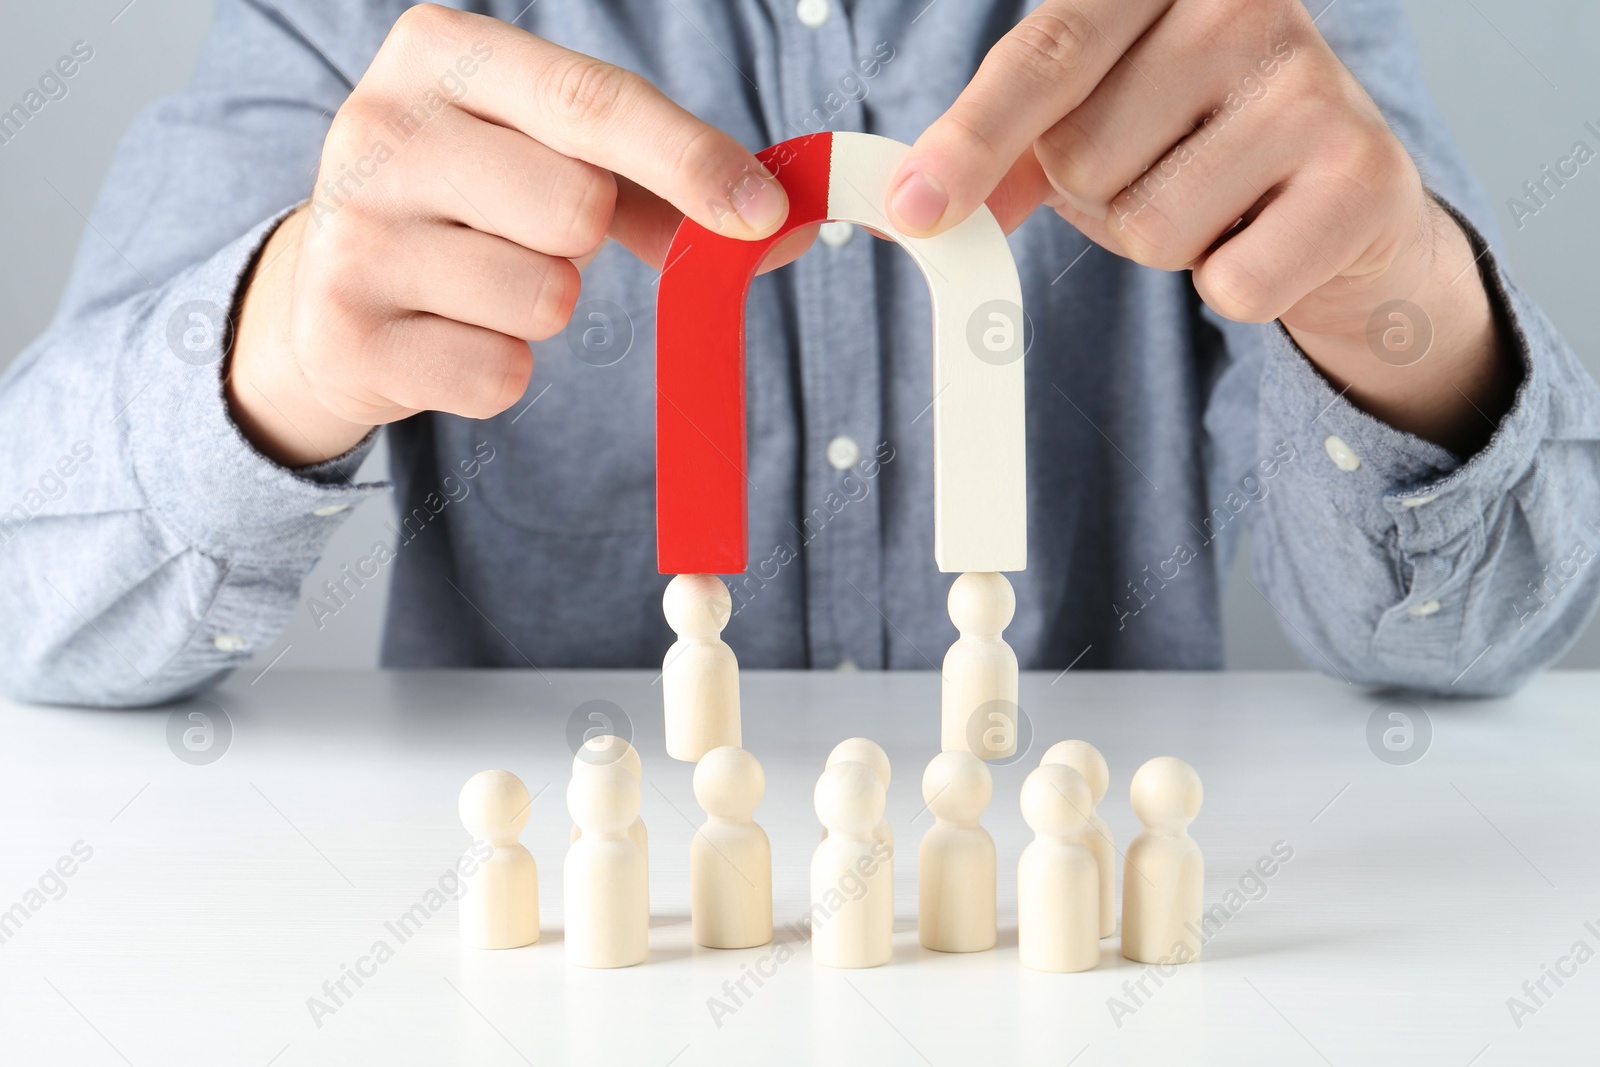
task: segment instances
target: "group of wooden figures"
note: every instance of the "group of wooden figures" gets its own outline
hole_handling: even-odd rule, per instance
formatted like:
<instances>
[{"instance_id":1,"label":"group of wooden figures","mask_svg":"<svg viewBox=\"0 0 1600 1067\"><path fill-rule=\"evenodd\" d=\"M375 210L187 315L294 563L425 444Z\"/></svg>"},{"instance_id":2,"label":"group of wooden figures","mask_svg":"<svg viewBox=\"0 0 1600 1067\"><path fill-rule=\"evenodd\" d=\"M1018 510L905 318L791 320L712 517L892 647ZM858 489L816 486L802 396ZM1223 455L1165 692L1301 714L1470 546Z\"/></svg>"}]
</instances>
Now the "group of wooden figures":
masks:
<instances>
[{"instance_id":1,"label":"group of wooden figures","mask_svg":"<svg viewBox=\"0 0 1600 1067\"><path fill-rule=\"evenodd\" d=\"M1111 832L1095 809L1108 787L1107 764L1093 745L1075 739L1052 746L1022 785L1020 811L1036 837L1021 853L1016 881L1020 963L1035 970L1065 972L1092 969L1100 961L1100 939L1116 933L1115 849ZM648 834L639 815L641 763L636 750L622 738L604 735L587 742L575 758L566 800L575 823L564 867L565 945L572 964L600 968L631 966L647 960L649 927ZM810 951L816 964L845 968L876 967L892 958L895 835L884 813L890 766L883 749L866 738L851 738L834 748L817 783L813 801L824 831L811 863ZM689 849L693 941L708 948L732 949L762 946L773 939L772 847L753 817L766 784L757 758L740 747L722 746L700 758L693 774L694 794L707 815ZM1127 848L1123 878L1122 955L1145 963L1183 963L1198 958L1203 866L1200 850L1186 832L1202 801L1199 777L1181 760L1160 756L1134 774L1130 798L1144 829ZM933 819L918 852L918 935L924 948L955 954L994 948L997 936L997 860L994 840L979 822L992 797L990 768L969 751L947 750L934 757L923 774L922 796ZM539 936L537 872L533 856L517 841L531 807L527 789L514 774L493 769L473 776L460 794L460 817L470 831L493 846L493 855L466 884L460 911L463 943L480 948L511 948L535 943Z\"/></svg>"},{"instance_id":2,"label":"group of wooden figures","mask_svg":"<svg viewBox=\"0 0 1600 1067\"><path fill-rule=\"evenodd\" d=\"M667 752L676 759L694 762L693 793L707 815L690 848L692 934L697 945L719 949L755 948L773 940L772 846L753 816L766 790L762 766L741 744L737 661L719 635L732 610L728 590L715 575L683 575L670 583L663 604L678 638L663 667ZM993 839L980 821L993 796L989 759L1015 753L1016 658L1000 636L1015 607L1009 584L999 573L968 573L956 579L949 599L961 635L944 663L942 747L923 772L922 796L933 819L918 852L918 936L923 947L952 954L990 950L997 941L997 855ZM1095 810L1109 787L1109 770L1101 753L1085 741L1067 740L1050 747L1021 787L1020 812L1035 836L1017 860L1018 953L1023 966L1049 972L1086 971L1099 963L1101 939L1116 933L1115 865L1117 853L1110 829ZM642 765L637 751L623 738L601 734L586 741L575 756L566 802L574 822L564 868L565 946L570 963L593 968L627 967L648 959L648 835L640 814ZM884 814L891 767L882 747L859 736L840 743L828 757L813 796L824 835L811 860L809 928L813 961L833 968L875 967L892 959L895 835ZM1131 780L1130 802L1143 827L1124 855L1121 953L1131 960L1167 965L1198 959L1204 860L1187 830L1202 805L1202 785L1196 772L1180 759L1159 756L1140 767ZM539 939L537 872L532 855L517 841L532 805L524 784L508 771L492 770L471 777L460 795L460 816L468 830L494 847L492 856L467 883L460 903L461 939L472 947L511 949Z\"/></svg>"}]
</instances>

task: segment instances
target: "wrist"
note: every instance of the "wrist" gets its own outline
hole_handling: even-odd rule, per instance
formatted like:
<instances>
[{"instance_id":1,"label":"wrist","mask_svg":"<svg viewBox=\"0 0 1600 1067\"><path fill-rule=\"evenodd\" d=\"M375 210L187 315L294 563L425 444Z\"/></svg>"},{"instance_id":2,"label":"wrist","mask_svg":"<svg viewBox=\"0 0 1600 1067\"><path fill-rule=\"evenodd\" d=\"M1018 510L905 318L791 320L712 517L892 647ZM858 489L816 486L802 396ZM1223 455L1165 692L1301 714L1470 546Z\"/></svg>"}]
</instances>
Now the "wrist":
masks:
<instances>
[{"instance_id":1,"label":"wrist","mask_svg":"<svg viewBox=\"0 0 1600 1067\"><path fill-rule=\"evenodd\" d=\"M225 375L225 394L230 414L245 437L267 457L291 469L310 466L347 453L369 433L372 427L337 417L319 402L297 361L289 333L294 277L306 215L303 207L287 216L266 242L246 283Z\"/></svg>"},{"instance_id":2,"label":"wrist","mask_svg":"<svg viewBox=\"0 0 1600 1067\"><path fill-rule=\"evenodd\" d=\"M1364 286L1360 314L1349 316L1349 331L1315 334L1284 323L1296 343L1351 403L1400 430L1420 436L1464 456L1475 453L1490 439L1513 399L1521 372L1501 340L1501 326L1478 266L1482 259L1464 230L1442 206L1428 196L1414 263L1391 269L1371 287Z\"/></svg>"}]
</instances>

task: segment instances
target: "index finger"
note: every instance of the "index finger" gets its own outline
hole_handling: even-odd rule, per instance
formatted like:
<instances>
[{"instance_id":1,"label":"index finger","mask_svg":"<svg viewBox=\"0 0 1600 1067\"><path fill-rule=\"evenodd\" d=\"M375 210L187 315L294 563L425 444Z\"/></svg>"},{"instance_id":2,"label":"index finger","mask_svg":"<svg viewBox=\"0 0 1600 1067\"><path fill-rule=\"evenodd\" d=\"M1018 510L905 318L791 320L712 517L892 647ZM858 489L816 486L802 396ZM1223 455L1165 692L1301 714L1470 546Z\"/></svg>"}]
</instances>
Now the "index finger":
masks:
<instances>
[{"instance_id":1,"label":"index finger","mask_svg":"<svg viewBox=\"0 0 1600 1067\"><path fill-rule=\"evenodd\" d=\"M747 240L769 237L785 219L789 205L783 188L753 154L732 138L677 105L639 75L544 40L499 20L430 5L411 8L401 22L408 23L401 49L427 58L428 70L465 73L469 63L474 74L454 79L462 87L450 101L457 107L490 122L519 131L561 153L628 177L712 231Z\"/></svg>"},{"instance_id":2,"label":"index finger","mask_svg":"<svg viewBox=\"0 0 1600 1067\"><path fill-rule=\"evenodd\" d=\"M1133 43L1172 6L1173 0L1047 0L1009 31L987 54L975 75L950 108L920 136L891 182L887 212L900 229L916 236L931 236L963 221L984 202L1035 140L1083 102Z\"/></svg>"}]
</instances>

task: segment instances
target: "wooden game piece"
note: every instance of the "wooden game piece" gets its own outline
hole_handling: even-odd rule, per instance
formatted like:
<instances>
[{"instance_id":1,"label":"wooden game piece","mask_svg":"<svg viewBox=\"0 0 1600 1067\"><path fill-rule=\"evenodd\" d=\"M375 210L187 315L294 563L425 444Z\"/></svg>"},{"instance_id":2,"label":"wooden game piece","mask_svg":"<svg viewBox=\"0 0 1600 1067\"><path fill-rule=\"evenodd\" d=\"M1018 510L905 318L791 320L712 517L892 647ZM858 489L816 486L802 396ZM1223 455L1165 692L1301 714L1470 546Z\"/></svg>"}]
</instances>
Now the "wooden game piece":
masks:
<instances>
[{"instance_id":1,"label":"wooden game piece","mask_svg":"<svg viewBox=\"0 0 1600 1067\"><path fill-rule=\"evenodd\" d=\"M741 745L741 722L738 665L733 651L719 636L731 617L731 596L721 579L712 574L679 574L669 583L662 602L667 621L679 637L664 656L662 679L667 754L677 760L696 762L713 748Z\"/></svg>"},{"instance_id":2,"label":"wooden game piece","mask_svg":"<svg viewBox=\"0 0 1600 1067\"><path fill-rule=\"evenodd\" d=\"M878 777L886 792L890 784L892 769L888 758L881 746L864 737L854 737L841 742L831 751L825 762L825 768L839 762L852 761L863 763L870 767ZM874 839L884 844L892 851L895 843L892 824L885 815L874 827L872 832ZM826 839L827 831L825 826L822 836Z\"/></svg>"},{"instance_id":3,"label":"wooden game piece","mask_svg":"<svg viewBox=\"0 0 1600 1067\"><path fill-rule=\"evenodd\" d=\"M770 842L764 830L752 819L765 791L764 770L754 756L742 748L727 746L711 750L698 762L693 777L694 796L709 817L692 840L690 858L692 931L696 943L709 948L734 949L763 945L772 940L772 887Z\"/></svg>"},{"instance_id":4,"label":"wooden game piece","mask_svg":"<svg viewBox=\"0 0 1600 1067\"><path fill-rule=\"evenodd\" d=\"M1018 869L1018 931L1020 963L1031 969L1052 972L1076 972L1094 968L1099 962L1099 876L1093 854L1081 842L1092 804L1090 786L1076 770L1063 764L1044 764L1029 774L1021 791L1022 816L1037 837L1023 850Z\"/></svg>"},{"instance_id":5,"label":"wooden game piece","mask_svg":"<svg viewBox=\"0 0 1600 1067\"><path fill-rule=\"evenodd\" d=\"M576 776L591 767L616 763L626 768L636 782L642 784L642 764L636 749L625 739L614 735L598 735L585 742L574 757L572 773ZM638 845L645 857L647 869L649 854L647 829L641 814L629 827L628 836ZM569 835L569 845L581 836L581 828L574 822Z\"/></svg>"},{"instance_id":6,"label":"wooden game piece","mask_svg":"<svg viewBox=\"0 0 1600 1067\"><path fill-rule=\"evenodd\" d=\"M941 673L941 749L969 751L983 759L999 759L1016 753L1019 674L1017 656L1001 635L1015 612L1015 595L1005 575L994 572L968 572L956 577L948 597L948 611L960 635L945 656Z\"/></svg>"},{"instance_id":7,"label":"wooden game piece","mask_svg":"<svg viewBox=\"0 0 1600 1067\"><path fill-rule=\"evenodd\" d=\"M688 220L679 226L665 259L674 266L660 277L657 312L657 503L658 567L663 573L742 574L748 556L744 344L746 296L757 268L774 244L798 228L831 219L866 225L895 240L911 255L929 285L933 316L934 547L936 564L945 572L1024 570L1026 563L1025 397L1023 371L1024 327L1020 281L1006 238L991 212L981 205L966 221L933 238L915 238L898 231L884 213L890 183L910 146L876 135L840 132L808 135L772 146L757 155L789 194L789 215L777 232L762 241L736 241Z\"/></svg>"},{"instance_id":8,"label":"wooden game piece","mask_svg":"<svg viewBox=\"0 0 1600 1067\"><path fill-rule=\"evenodd\" d=\"M535 860L517 838L527 822L531 803L527 789L517 776L503 770L484 770L468 780L458 798L458 813L468 831L491 846L494 851L473 876L464 878L464 891L459 902L460 938L469 947L489 949L516 948L539 941L538 875Z\"/></svg>"},{"instance_id":9,"label":"wooden game piece","mask_svg":"<svg viewBox=\"0 0 1600 1067\"><path fill-rule=\"evenodd\" d=\"M606 734L597 734L584 742L575 754L573 768L575 773L583 767L619 763L626 768L636 781L642 781L642 761L637 751L628 740L618 735Z\"/></svg>"},{"instance_id":10,"label":"wooden game piece","mask_svg":"<svg viewBox=\"0 0 1600 1067\"><path fill-rule=\"evenodd\" d=\"M640 787L624 765L614 763L591 766L571 779L567 793L568 810L583 832L568 850L564 868L565 943L567 959L575 965L593 968L625 967L643 962L648 956L648 871L644 854L628 835L629 827L640 812Z\"/></svg>"},{"instance_id":11,"label":"wooden game piece","mask_svg":"<svg viewBox=\"0 0 1600 1067\"><path fill-rule=\"evenodd\" d=\"M978 823L992 796L992 778L987 765L967 751L953 750L940 753L927 766L922 781L922 797L936 820L922 838L919 853L919 941L925 948L945 952L972 952L990 949L996 944L996 849L991 835Z\"/></svg>"},{"instance_id":12,"label":"wooden game piece","mask_svg":"<svg viewBox=\"0 0 1600 1067\"><path fill-rule=\"evenodd\" d=\"M855 761L842 761L827 768L820 777L813 796L817 815L830 832L814 852L810 871L812 954L815 963L838 968L862 968L883 965L891 960L893 927L892 852L871 834L884 812L885 794L881 780L869 766Z\"/></svg>"},{"instance_id":13,"label":"wooden game piece","mask_svg":"<svg viewBox=\"0 0 1600 1067\"><path fill-rule=\"evenodd\" d=\"M1077 770L1089 784L1095 809L1091 810L1082 843L1094 854L1099 874L1100 936L1104 938L1113 935L1116 929L1115 865L1116 855L1113 836L1108 823L1098 814L1097 807L1106 794L1109 782L1109 769L1103 756L1092 744L1079 740L1058 742L1045 752L1040 764L1062 764Z\"/></svg>"},{"instance_id":14,"label":"wooden game piece","mask_svg":"<svg viewBox=\"0 0 1600 1067\"><path fill-rule=\"evenodd\" d=\"M1186 829L1202 808L1203 790L1199 776L1189 764L1175 757L1157 757L1143 764L1133 777L1130 794L1133 809L1144 827L1125 853L1121 949L1125 958L1146 963L1188 963L1199 958L1201 944L1198 936L1203 904L1203 855Z\"/></svg>"}]
</instances>

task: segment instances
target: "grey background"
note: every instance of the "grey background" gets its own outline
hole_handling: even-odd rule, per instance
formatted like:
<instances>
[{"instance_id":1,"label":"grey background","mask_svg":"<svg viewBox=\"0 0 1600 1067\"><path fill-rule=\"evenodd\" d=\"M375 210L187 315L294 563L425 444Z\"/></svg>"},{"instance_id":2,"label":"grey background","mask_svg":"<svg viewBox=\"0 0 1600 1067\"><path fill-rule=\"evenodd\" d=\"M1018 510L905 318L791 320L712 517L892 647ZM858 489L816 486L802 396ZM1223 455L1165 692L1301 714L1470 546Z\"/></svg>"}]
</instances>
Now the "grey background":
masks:
<instances>
[{"instance_id":1,"label":"grey background","mask_svg":"<svg viewBox=\"0 0 1600 1067\"><path fill-rule=\"evenodd\" d=\"M1520 230L1504 204L1545 165L1566 154L1580 137L1596 144L1584 122L1600 122L1600 70L1591 53L1600 36L1600 5L1584 0L1406 0L1426 73L1453 133L1497 209L1513 273L1549 314L1593 373L1600 373L1600 320L1592 312L1594 272L1586 264L1600 243L1600 161L1589 166ZM74 41L89 41L96 55L71 82L69 96L49 104L16 140L0 148L0 365L8 363L48 324L115 146L137 111L148 102L185 85L211 19L211 0L91 0L72 4L11 4L0 39L0 102L13 104ZM299 612L279 644L258 653L256 671L277 660L295 668L375 665L386 587L371 586L319 630L308 612ZM1301 668L1270 608L1243 578L1243 553L1225 595L1228 665L1243 669ZM380 539L389 503L383 498L365 504L337 534L308 582L308 590ZM1600 626L1592 626L1560 665L1600 668ZM382 478L383 460L377 455L363 474Z\"/></svg>"}]
</instances>

